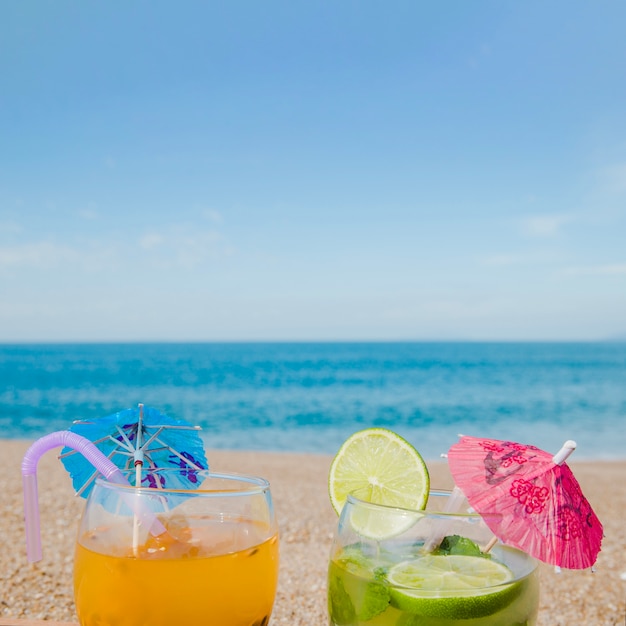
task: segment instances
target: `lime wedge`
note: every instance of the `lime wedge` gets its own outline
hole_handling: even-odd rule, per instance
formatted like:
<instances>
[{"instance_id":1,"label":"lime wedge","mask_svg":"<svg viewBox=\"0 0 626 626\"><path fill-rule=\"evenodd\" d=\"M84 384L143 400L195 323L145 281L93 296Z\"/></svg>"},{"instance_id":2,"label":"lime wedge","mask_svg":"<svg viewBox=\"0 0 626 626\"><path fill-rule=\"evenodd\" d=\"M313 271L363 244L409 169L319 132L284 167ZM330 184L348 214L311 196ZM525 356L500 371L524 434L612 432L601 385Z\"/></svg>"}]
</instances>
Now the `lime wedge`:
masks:
<instances>
[{"instance_id":1,"label":"lime wedge","mask_svg":"<svg viewBox=\"0 0 626 626\"><path fill-rule=\"evenodd\" d=\"M390 592L392 605L401 610L414 614L431 617L465 619L482 617L493 614L507 606L520 593L522 586L520 582L513 582L514 576L511 570L503 564L493 560L480 557L455 555L431 555L404 561L390 568L387 574L387 580L392 587Z\"/></svg>"},{"instance_id":2,"label":"lime wedge","mask_svg":"<svg viewBox=\"0 0 626 626\"><path fill-rule=\"evenodd\" d=\"M336 512L340 513L349 494L354 494L362 501L393 507L422 511L427 502L430 482L426 464L415 448L399 435L383 428L371 428L354 433L342 445L331 464L329 475L329 492L331 503ZM369 537L379 538L396 534L414 523L416 518L408 513L403 514L392 511L375 510L373 506L371 511L359 511L360 522L353 518L356 530Z\"/></svg>"}]
</instances>

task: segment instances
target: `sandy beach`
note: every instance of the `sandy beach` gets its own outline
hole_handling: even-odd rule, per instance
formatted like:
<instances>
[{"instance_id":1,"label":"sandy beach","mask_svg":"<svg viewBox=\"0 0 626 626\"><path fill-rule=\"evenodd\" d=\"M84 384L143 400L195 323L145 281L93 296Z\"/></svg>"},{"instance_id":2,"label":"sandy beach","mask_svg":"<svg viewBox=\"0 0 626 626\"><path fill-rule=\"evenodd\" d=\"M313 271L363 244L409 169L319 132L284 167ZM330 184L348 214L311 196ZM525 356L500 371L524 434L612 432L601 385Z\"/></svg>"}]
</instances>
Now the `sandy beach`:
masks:
<instances>
[{"instance_id":1,"label":"sandy beach","mask_svg":"<svg viewBox=\"0 0 626 626\"><path fill-rule=\"evenodd\" d=\"M74 496L69 478L53 451L41 460L38 472L42 521L43 561L31 566L26 559L24 543L20 463L29 442L0 440L0 454L6 468L0 476L2 507L0 543L0 625L19 619L76 622L72 596L72 570L73 548L77 523L84 501ZM283 453L208 451L212 469L262 475L270 480L281 531L281 559L278 591L271 623L275 625L304 626L327 624L325 578L332 533L337 521L327 497L327 477L331 456ZM626 462L602 462L574 462L570 464L586 495L604 525L605 537L595 573L588 571L567 571L557 574L549 566L541 566L541 598L539 626L623 626L626 621L626 526L624 519L626 508ZM445 462L428 462L433 487L450 488L451 480Z\"/></svg>"}]
</instances>

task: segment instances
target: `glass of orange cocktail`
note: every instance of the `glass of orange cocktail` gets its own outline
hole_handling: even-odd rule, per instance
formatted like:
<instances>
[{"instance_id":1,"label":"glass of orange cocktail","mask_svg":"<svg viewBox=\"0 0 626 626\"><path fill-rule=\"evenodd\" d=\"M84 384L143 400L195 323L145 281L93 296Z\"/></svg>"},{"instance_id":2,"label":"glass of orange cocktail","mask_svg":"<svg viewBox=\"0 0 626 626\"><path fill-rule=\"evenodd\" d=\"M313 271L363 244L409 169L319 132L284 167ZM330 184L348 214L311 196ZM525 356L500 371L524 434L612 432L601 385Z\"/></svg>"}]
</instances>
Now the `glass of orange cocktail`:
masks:
<instances>
[{"instance_id":1,"label":"glass of orange cocktail","mask_svg":"<svg viewBox=\"0 0 626 626\"><path fill-rule=\"evenodd\" d=\"M209 623L224 626L264 626L268 624L274 600L278 574L278 529L268 482L262 478L242 475L195 472L198 487L193 489L160 489L162 473L176 470L145 472L142 487L125 486L98 479L87 501L77 536L74 572L74 592L77 613L81 626L123 626Z\"/></svg>"}]
</instances>

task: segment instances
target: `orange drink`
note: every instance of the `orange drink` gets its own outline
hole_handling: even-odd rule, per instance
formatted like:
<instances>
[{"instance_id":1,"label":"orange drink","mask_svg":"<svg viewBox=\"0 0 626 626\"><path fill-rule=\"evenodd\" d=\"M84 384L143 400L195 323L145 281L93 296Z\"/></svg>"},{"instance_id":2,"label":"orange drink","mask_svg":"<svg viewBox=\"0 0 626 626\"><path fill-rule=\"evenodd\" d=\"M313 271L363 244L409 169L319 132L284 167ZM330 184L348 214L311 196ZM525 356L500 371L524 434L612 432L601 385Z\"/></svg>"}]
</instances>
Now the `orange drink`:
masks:
<instances>
[{"instance_id":1,"label":"orange drink","mask_svg":"<svg viewBox=\"0 0 626 626\"><path fill-rule=\"evenodd\" d=\"M254 488L244 487L243 495L229 490L221 477L217 491L205 492L206 483L190 496L179 491L167 498L152 495L145 506L167 508L156 515L165 530L156 536L144 528L140 528L138 541L131 538L137 536L136 519L131 515L119 515L125 504L105 502L104 496L97 514L93 505L86 511L76 544L74 574L74 595L80 626L171 626L177 624L215 624L221 626L266 626L269 622L275 595L278 573L278 534L272 511L265 506L266 499ZM107 483L99 486L109 494L117 488ZM134 488L125 486L126 493Z\"/></svg>"}]
</instances>

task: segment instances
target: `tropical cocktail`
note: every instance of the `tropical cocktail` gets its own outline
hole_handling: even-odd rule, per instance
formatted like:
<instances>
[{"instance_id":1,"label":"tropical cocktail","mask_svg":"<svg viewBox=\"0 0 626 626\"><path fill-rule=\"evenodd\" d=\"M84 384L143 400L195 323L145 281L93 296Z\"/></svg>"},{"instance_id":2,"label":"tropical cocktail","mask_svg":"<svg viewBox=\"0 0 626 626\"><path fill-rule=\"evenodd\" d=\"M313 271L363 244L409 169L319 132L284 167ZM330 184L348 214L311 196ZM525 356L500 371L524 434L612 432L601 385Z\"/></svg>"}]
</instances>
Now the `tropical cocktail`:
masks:
<instances>
[{"instance_id":1,"label":"tropical cocktail","mask_svg":"<svg viewBox=\"0 0 626 626\"><path fill-rule=\"evenodd\" d=\"M419 454L403 439L385 429L371 429L356 434L346 442L331 465L329 485L332 504L340 515L331 553L328 576L328 607L331 626L532 626L536 624L539 600L539 585L536 560L525 553L496 541L483 516L468 512L468 505L461 492L431 492L428 471Z\"/></svg>"},{"instance_id":2,"label":"tropical cocktail","mask_svg":"<svg viewBox=\"0 0 626 626\"><path fill-rule=\"evenodd\" d=\"M367 503L349 496L342 513L329 567L328 592L330 624L334 626L455 626L531 626L536 623L539 587L535 560L518 550L500 545L485 553L489 538L481 519L475 515L451 515L433 512L419 512ZM429 551L424 546L444 528L445 535L433 550ZM391 538L388 534L394 525L399 533Z\"/></svg>"},{"instance_id":3,"label":"tropical cocktail","mask_svg":"<svg viewBox=\"0 0 626 626\"><path fill-rule=\"evenodd\" d=\"M87 502L78 533L75 556L74 583L76 609L81 626L123 626L213 623L222 626L264 626L268 624L274 600L278 574L278 532L268 483L260 478L204 472L197 472L199 486L191 490L159 488L159 473L149 474L153 487L139 488L98 480Z\"/></svg>"}]
</instances>

